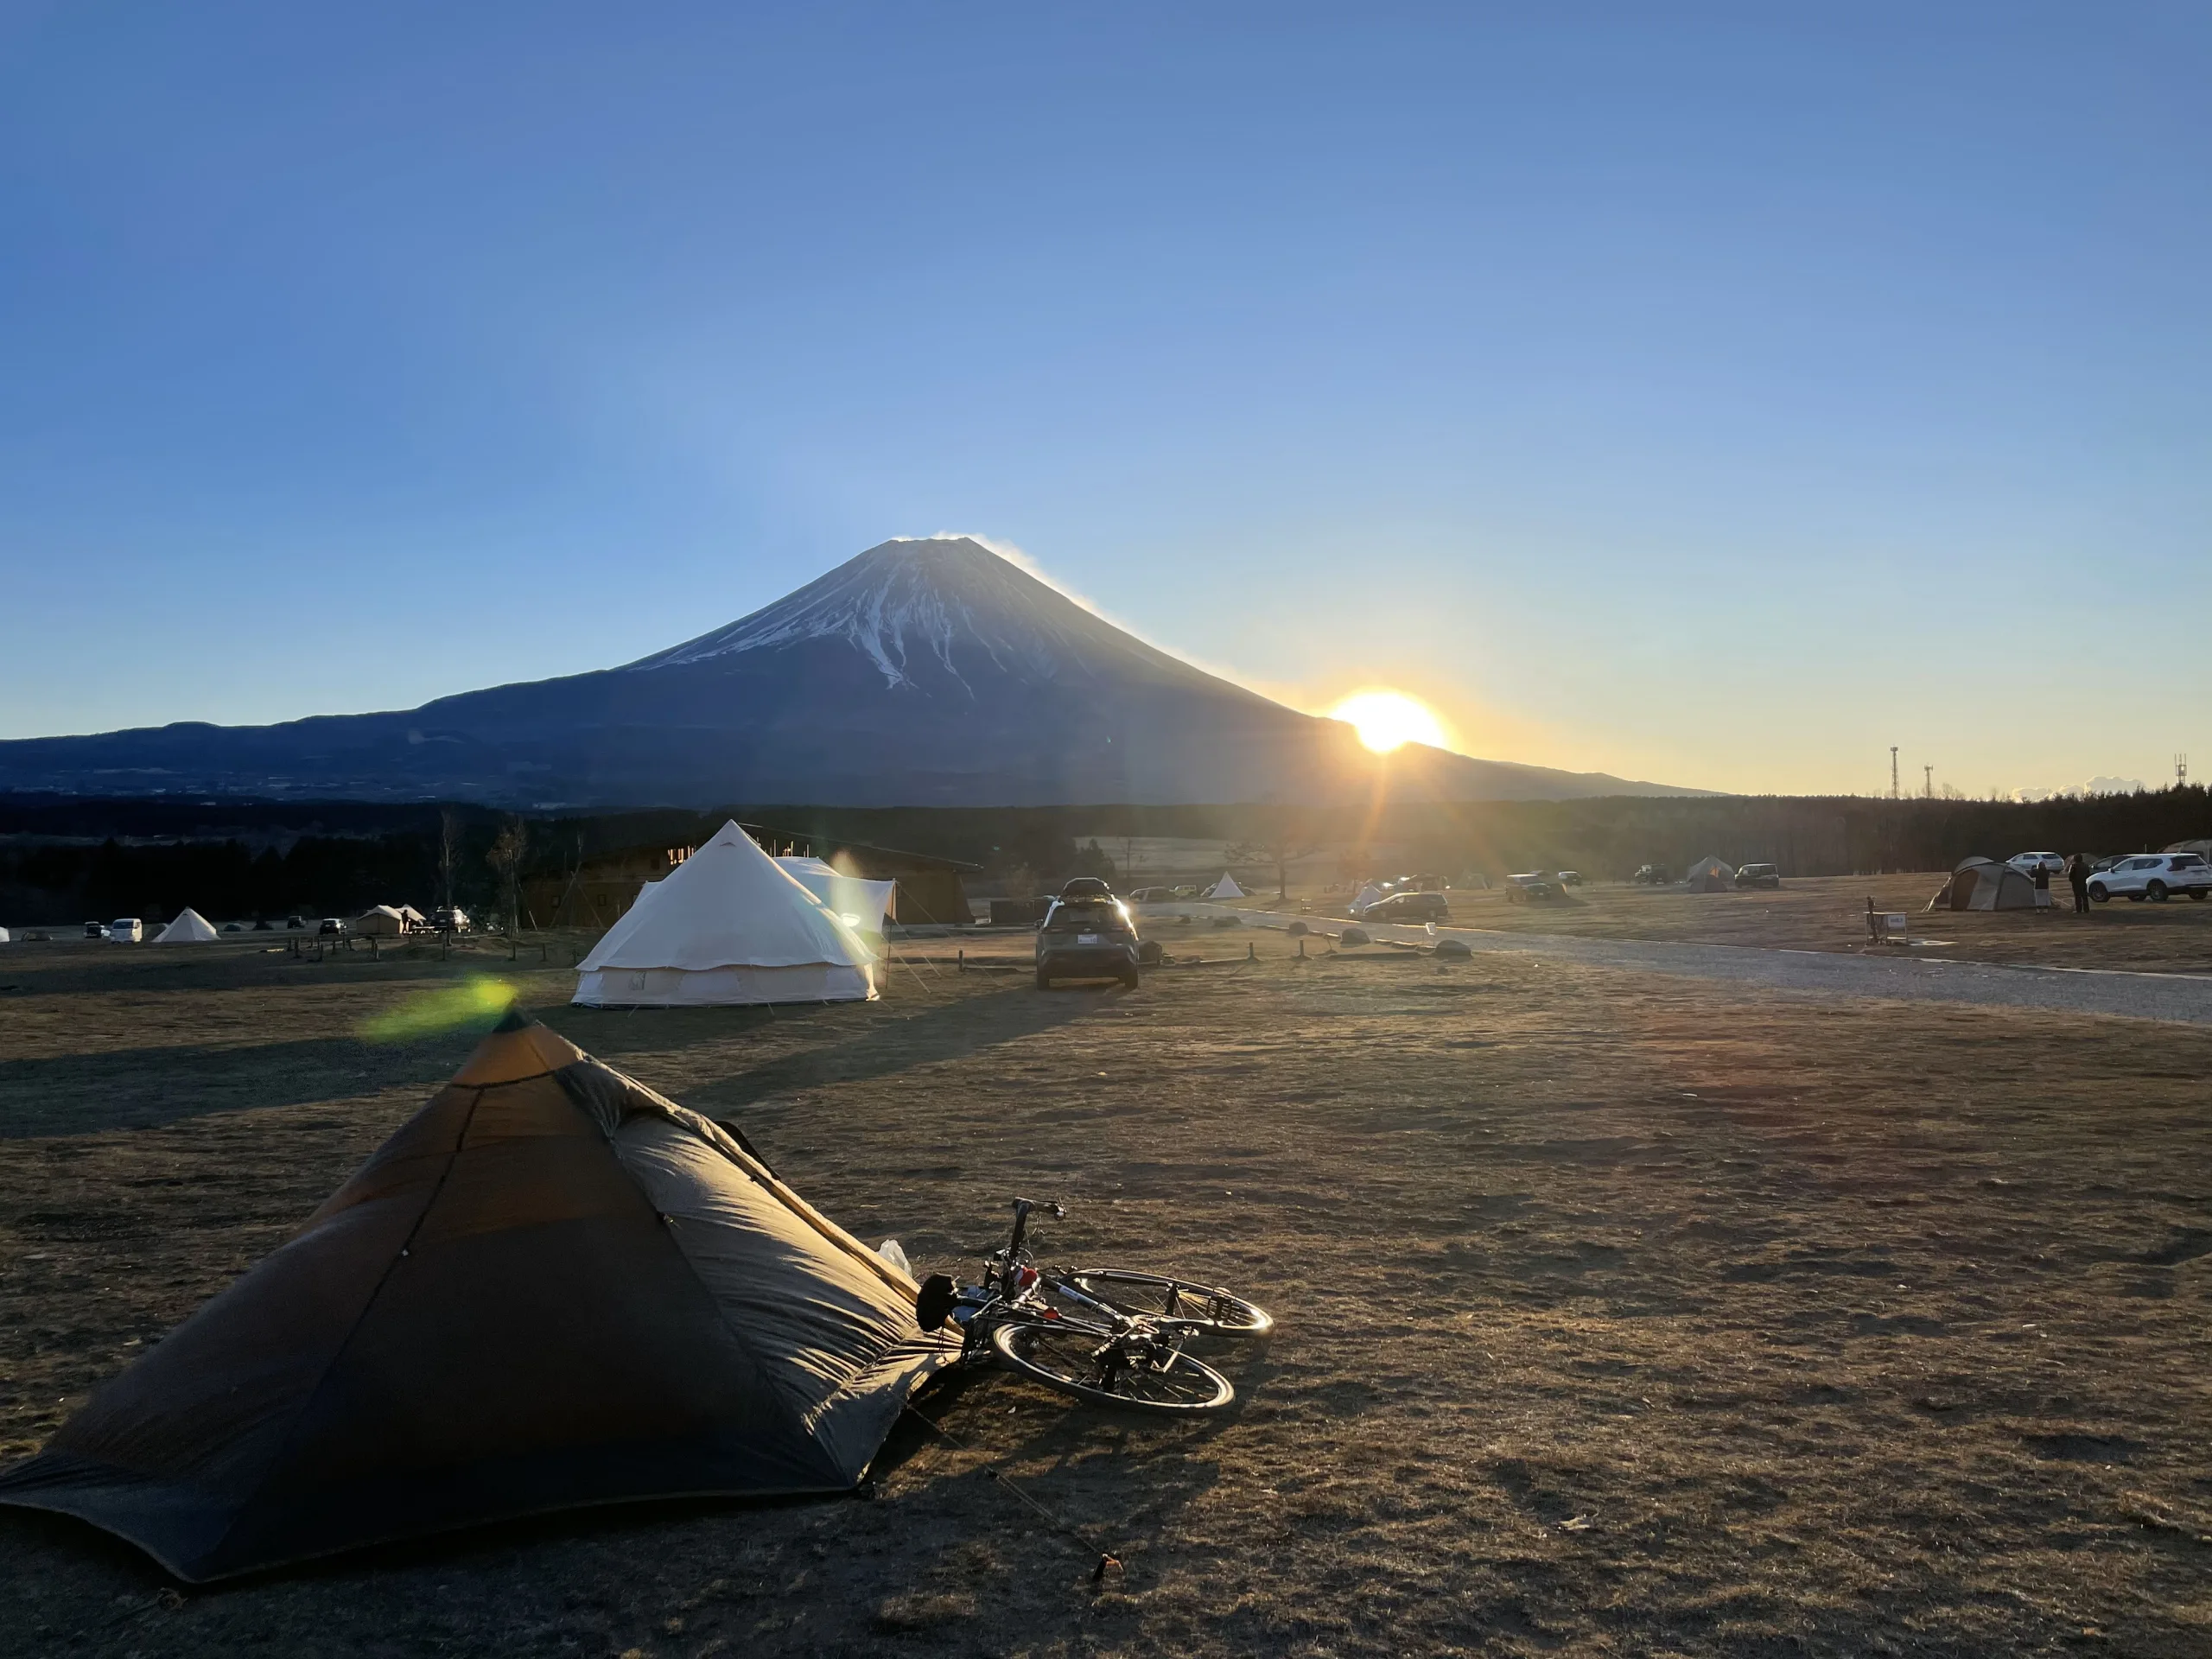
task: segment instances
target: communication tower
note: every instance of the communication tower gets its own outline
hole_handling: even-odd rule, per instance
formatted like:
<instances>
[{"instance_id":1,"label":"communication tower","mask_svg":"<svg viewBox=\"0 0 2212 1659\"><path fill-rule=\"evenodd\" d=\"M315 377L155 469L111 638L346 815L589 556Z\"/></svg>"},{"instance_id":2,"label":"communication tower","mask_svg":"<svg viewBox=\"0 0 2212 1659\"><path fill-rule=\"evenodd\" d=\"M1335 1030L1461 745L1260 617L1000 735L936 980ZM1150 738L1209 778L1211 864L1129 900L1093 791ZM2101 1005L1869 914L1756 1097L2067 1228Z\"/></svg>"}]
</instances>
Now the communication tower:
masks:
<instances>
[{"instance_id":1,"label":"communication tower","mask_svg":"<svg viewBox=\"0 0 2212 1659\"><path fill-rule=\"evenodd\" d=\"M1899 798L1898 766L1897 760L1898 746L1891 746L1890 750L1891 760L1891 798L1895 799Z\"/></svg>"},{"instance_id":2,"label":"communication tower","mask_svg":"<svg viewBox=\"0 0 2212 1659\"><path fill-rule=\"evenodd\" d=\"M2175 756L2175 771L2177 787L2184 786L2187 782L2188 769L2187 758L2185 753L2177 753Z\"/></svg>"},{"instance_id":3,"label":"communication tower","mask_svg":"<svg viewBox=\"0 0 2212 1659\"><path fill-rule=\"evenodd\" d=\"M1923 765L1924 781L1923 798L1933 799L1932 776L1932 764Z\"/></svg>"}]
</instances>

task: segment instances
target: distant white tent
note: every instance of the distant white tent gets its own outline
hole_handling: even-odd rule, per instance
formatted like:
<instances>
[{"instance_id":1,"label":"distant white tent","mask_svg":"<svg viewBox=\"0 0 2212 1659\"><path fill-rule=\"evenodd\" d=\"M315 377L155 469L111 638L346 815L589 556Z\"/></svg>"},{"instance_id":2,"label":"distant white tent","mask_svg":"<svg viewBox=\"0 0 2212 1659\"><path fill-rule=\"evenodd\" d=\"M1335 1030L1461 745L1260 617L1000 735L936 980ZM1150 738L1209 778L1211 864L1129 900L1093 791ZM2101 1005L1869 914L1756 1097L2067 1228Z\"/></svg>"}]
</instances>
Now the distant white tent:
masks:
<instances>
[{"instance_id":1,"label":"distant white tent","mask_svg":"<svg viewBox=\"0 0 2212 1659\"><path fill-rule=\"evenodd\" d=\"M1249 896L1225 871L1220 880L1206 892L1204 897L1209 899L1242 899Z\"/></svg>"},{"instance_id":2,"label":"distant white tent","mask_svg":"<svg viewBox=\"0 0 2212 1659\"><path fill-rule=\"evenodd\" d=\"M1356 917L1363 917L1370 907L1380 901L1384 895L1381 887L1371 882L1364 883L1350 905L1351 912Z\"/></svg>"},{"instance_id":3,"label":"distant white tent","mask_svg":"<svg viewBox=\"0 0 2212 1659\"><path fill-rule=\"evenodd\" d=\"M887 912L893 902L896 882L889 880L876 880L847 876L820 859L797 855L779 855L774 861L810 892L817 900L858 928L882 934Z\"/></svg>"},{"instance_id":4,"label":"distant white tent","mask_svg":"<svg viewBox=\"0 0 2212 1659\"><path fill-rule=\"evenodd\" d=\"M219 938L218 931L194 909L187 906L152 942L158 944L213 942Z\"/></svg>"},{"instance_id":5,"label":"distant white tent","mask_svg":"<svg viewBox=\"0 0 2212 1659\"><path fill-rule=\"evenodd\" d=\"M664 878L650 885L582 963L575 1002L588 1006L707 1006L872 999L876 995L875 957L855 932L731 822Z\"/></svg>"},{"instance_id":6,"label":"distant white tent","mask_svg":"<svg viewBox=\"0 0 2212 1659\"><path fill-rule=\"evenodd\" d=\"M0 926L0 944L10 942L10 936L7 929Z\"/></svg>"}]
</instances>

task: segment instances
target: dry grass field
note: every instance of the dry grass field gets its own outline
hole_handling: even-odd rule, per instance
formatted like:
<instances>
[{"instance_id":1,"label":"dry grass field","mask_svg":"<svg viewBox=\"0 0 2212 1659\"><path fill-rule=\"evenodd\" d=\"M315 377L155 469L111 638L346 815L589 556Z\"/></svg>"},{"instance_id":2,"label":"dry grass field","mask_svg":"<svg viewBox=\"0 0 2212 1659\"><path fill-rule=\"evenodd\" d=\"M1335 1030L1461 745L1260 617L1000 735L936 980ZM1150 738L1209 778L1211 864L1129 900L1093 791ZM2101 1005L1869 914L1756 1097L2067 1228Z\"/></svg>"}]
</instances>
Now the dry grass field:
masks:
<instances>
[{"instance_id":1,"label":"dry grass field","mask_svg":"<svg viewBox=\"0 0 2212 1659\"><path fill-rule=\"evenodd\" d=\"M2116 901L2094 906L2086 918L2071 912L2071 893L2060 884L2051 912L1924 912L1924 907L1946 879L1942 873L1905 873L1877 876L1791 879L1779 889L1708 893L1606 883L1571 889L1560 901L1509 904L1502 890L1452 890L1449 895L1454 925L1523 932L1849 951L1868 950L1863 915L1870 896L1880 910L1909 912L1914 937L1942 942L1916 949L1916 953L1987 963L2212 974L2212 903ZM1344 895L1294 887L1292 899L1341 915ZM1268 886L1258 903L1272 902L1274 889Z\"/></svg>"},{"instance_id":2,"label":"dry grass field","mask_svg":"<svg viewBox=\"0 0 2212 1659\"><path fill-rule=\"evenodd\" d=\"M1373 1654L2202 1655L2212 1650L2211 1031L1994 1009L1796 998L1510 957L1289 959L1282 936L1171 926L1171 950L1230 959L1154 973L1141 991L1032 988L1017 937L969 949L1014 971L954 973L950 943L909 948L881 1004L801 1011L620 1014L566 1008L566 972L493 960L566 1036L686 1103L741 1120L787 1179L868 1241L895 1234L920 1266L954 1267L995 1243L1015 1192L1069 1205L1044 1242L1053 1255L1172 1266L1246 1289L1281 1320L1267 1350L1223 1357L1242 1398L1218 1421L1178 1427L1096 1413L996 1374L967 1378L924 1402L957 1445L911 1422L887 1451L879 1498L602 1511L394 1548L226 1588L182 1592L136 1552L69 1523L0 1510L0 1652L86 1655ZM31 1452L86 1393L279 1240L460 1063L467 1035L381 1047L353 1035L362 1018L471 963L60 946L0 958L0 1458ZM1706 900L1690 927L1815 900ZM1081 1535L1045 1527L991 1473L1008 1475ZM1604 891L1579 916L1629 915ZM1098 1548L1126 1564L1093 1586ZM2055 939L2070 918L2017 920Z\"/></svg>"}]
</instances>

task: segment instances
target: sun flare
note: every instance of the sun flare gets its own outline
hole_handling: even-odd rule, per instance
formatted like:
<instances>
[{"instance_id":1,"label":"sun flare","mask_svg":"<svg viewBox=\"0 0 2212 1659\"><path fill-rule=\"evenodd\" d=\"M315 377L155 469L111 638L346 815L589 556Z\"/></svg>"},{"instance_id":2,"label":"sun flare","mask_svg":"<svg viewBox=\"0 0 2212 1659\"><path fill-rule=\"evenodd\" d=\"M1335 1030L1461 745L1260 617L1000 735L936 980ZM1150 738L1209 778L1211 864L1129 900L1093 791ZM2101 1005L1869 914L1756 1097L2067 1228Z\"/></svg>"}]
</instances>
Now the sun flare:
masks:
<instances>
[{"instance_id":1,"label":"sun flare","mask_svg":"<svg viewBox=\"0 0 2212 1659\"><path fill-rule=\"evenodd\" d=\"M1443 722L1431 709L1419 700L1395 690L1378 689L1359 691L1342 700L1330 712L1330 717L1353 725L1362 743L1373 753L1389 753L1409 741L1440 747L1451 747Z\"/></svg>"}]
</instances>

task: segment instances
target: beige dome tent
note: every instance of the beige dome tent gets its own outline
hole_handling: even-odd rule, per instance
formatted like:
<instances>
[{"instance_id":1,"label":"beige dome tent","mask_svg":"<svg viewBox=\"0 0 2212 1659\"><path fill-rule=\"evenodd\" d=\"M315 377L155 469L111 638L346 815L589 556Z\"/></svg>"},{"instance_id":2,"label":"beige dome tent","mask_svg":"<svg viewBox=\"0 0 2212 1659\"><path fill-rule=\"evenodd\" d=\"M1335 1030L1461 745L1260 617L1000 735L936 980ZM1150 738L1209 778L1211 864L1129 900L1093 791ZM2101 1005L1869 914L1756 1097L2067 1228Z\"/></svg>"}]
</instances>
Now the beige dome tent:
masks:
<instances>
[{"instance_id":1,"label":"beige dome tent","mask_svg":"<svg viewBox=\"0 0 2212 1659\"><path fill-rule=\"evenodd\" d=\"M591 1058L543 1027L511 1014L454 1077L284 1243L93 1395L33 1459L0 1476L0 1503L73 1515L137 1545L182 1580L204 1582L392 1539L568 1507L674 1496L789 1494L853 1488L915 1387L957 1353L957 1339L924 1334L914 1319L915 1283L805 1204L728 1132Z\"/></svg>"},{"instance_id":2,"label":"beige dome tent","mask_svg":"<svg viewBox=\"0 0 2212 1659\"><path fill-rule=\"evenodd\" d=\"M582 962L575 1002L589 1006L714 1006L872 999L876 995L875 957L852 928L819 902L733 821L651 887L652 899L634 904Z\"/></svg>"},{"instance_id":3,"label":"beige dome tent","mask_svg":"<svg viewBox=\"0 0 2212 1659\"><path fill-rule=\"evenodd\" d=\"M881 934L895 894L896 880L874 880L847 875L820 859L797 855L779 855L773 861L800 883L818 902L859 929Z\"/></svg>"},{"instance_id":4,"label":"beige dome tent","mask_svg":"<svg viewBox=\"0 0 2212 1659\"><path fill-rule=\"evenodd\" d=\"M1734 868L1719 858L1707 857L1692 865L1685 878L1686 884L1692 892L1733 891L1736 887Z\"/></svg>"},{"instance_id":5,"label":"beige dome tent","mask_svg":"<svg viewBox=\"0 0 2212 1659\"><path fill-rule=\"evenodd\" d=\"M219 937L216 929L192 908L187 907L156 936L153 942L158 944L215 942Z\"/></svg>"},{"instance_id":6,"label":"beige dome tent","mask_svg":"<svg viewBox=\"0 0 2212 1659\"><path fill-rule=\"evenodd\" d=\"M379 904L371 907L349 923L349 930L358 936L393 937L404 935L410 926L402 907Z\"/></svg>"},{"instance_id":7,"label":"beige dome tent","mask_svg":"<svg viewBox=\"0 0 2212 1659\"><path fill-rule=\"evenodd\" d=\"M1248 896L1226 870L1220 880L1202 896L1207 899L1243 899Z\"/></svg>"},{"instance_id":8,"label":"beige dome tent","mask_svg":"<svg viewBox=\"0 0 2212 1659\"><path fill-rule=\"evenodd\" d=\"M2036 892L2031 877L2017 868L1984 857L1971 857L1962 861L1928 905L1928 910L1974 911L2035 909Z\"/></svg>"}]
</instances>

